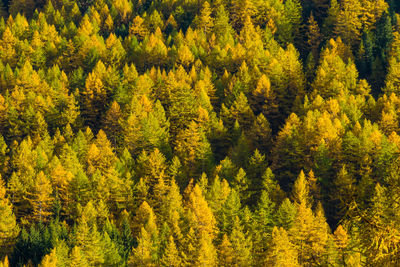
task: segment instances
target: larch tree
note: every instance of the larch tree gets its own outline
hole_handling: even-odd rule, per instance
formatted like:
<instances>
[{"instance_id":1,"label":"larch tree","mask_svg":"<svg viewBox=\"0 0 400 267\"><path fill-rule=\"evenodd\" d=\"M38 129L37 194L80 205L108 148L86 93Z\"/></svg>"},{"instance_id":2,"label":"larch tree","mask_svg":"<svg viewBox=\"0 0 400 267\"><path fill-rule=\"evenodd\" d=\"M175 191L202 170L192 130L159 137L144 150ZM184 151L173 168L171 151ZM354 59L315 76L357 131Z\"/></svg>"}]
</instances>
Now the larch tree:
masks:
<instances>
[{"instance_id":1,"label":"larch tree","mask_svg":"<svg viewBox=\"0 0 400 267\"><path fill-rule=\"evenodd\" d=\"M14 214L13 215L12 205L6 196L6 189L3 181L0 176L0 215L1 213L0 220L0 246L2 253L0 254L8 253L20 231Z\"/></svg>"},{"instance_id":2,"label":"larch tree","mask_svg":"<svg viewBox=\"0 0 400 267\"><path fill-rule=\"evenodd\" d=\"M33 213L32 215L34 220L41 222L46 222L49 218L52 213L53 203L54 199L52 194L53 190L52 186L47 176L41 171L35 178L35 183L30 194L29 201L33 209Z\"/></svg>"},{"instance_id":3,"label":"larch tree","mask_svg":"<svg viewBox=\"0 0 400 267\"><path fill-rule=\"evenodd\" d=\"M174 239L172 236L170 236L168 242L167 246L165 248L164 253L160 261L162 265L167 266L181 266L182 264L182 260L177 249Z\"/></svg>"},{"instance_id":4,"label":"larch tree","mask_svg":"<svg viewBox=\"0 0 400 267\"><path fill-rule=\"evenodd\" d=\"M272 233L272 244L269 250L265 259L265 264L269 266L287 266L294 267L301 266L298 261L298 253L296 248L291 242L287 233L283 228L274 227Z\"/></svg>"},{"instance_id":5,"label":"larch tree","mask_svg":"<svg viewBox=\"0 0 400 267\"><path fill-rule=\"evenodd\" d=\"M81 251L81 253L87 261L89 265L93 265L100 264L104 263L104 254L102 245L101 236L98 230L97 231L97 226L96 222L92 222L88 221L88 219L84 214L79 220L79 224L76 230L76 244Z\"/></svg>"},{"instance_id":6,"label":"larch tree","mask_svg":"<svg viewBox=\"0 0 400 267\"><path fill-rule=\"evenodd\" d=\"M203 266L201 267L210 266L217 266L217 254L211 238L207 233L202 233L199 242L199 247L197 251L196 260L196 266Z\"/></svg>"},{"instance_id":7,"label":"larch tree","mask_svg":"<svg viewBox=\"0 0 400 267\"><path fill-rule=\"evenodd\" d=\"M154 266L153 257L153 251L151 239L150 235L148 234L146 230L142 227L138 238L138 244L136 248L133 248L132 253L129 257L128 260L128 266L136 266L140 265L149 266Z\"/></svg>"},{"instance_id":8,"label":"larch tree","mask_svg":"<svg viewBox=\"0 0 400 267\"><path fill-rule=\"evenodd\" d=\"M232 266L233 262L234 254L234 250L233 250L231 242L229 240L228 236L225 234L224 233L221 243L218 248L218 254L219 260L218 262L219 266L228 267L228 266Z\"/></svg>"},{"instance_id":9,"label":"larch tree","mask_svg":"<svg viewBox=\"0 0 400 267\"><path fill-rule=\"evenodd\" d=\"M211 239L214 237L216 229L216 220L212 211L204 197L202 192L198 184L196 184L189 194L189 198L188 200L187 207L189 214L189 218L194 227L197 229L199 234L204 234L209 235Z\"/></svg>"}]
</instances>

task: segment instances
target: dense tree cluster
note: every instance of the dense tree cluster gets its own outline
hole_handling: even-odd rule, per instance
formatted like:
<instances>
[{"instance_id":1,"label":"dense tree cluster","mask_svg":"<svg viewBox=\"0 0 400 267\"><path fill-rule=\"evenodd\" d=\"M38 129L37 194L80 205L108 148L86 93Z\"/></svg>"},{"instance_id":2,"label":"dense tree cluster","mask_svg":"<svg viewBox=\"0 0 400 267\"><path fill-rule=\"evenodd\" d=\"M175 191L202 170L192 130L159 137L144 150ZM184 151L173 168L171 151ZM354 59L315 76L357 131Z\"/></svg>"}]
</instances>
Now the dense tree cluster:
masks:
<instances>
[{"instance_id":1,"label":"dense tree cluster","mask_svg":"<svg viewBox=\"0 0 400 267\"><path fill-rule=\"evenodd\" d=\"M400 5L394 0L137 0L2 0L0 4L0 266L343 266L400 266Z\"/></svg>"}]
</instances>

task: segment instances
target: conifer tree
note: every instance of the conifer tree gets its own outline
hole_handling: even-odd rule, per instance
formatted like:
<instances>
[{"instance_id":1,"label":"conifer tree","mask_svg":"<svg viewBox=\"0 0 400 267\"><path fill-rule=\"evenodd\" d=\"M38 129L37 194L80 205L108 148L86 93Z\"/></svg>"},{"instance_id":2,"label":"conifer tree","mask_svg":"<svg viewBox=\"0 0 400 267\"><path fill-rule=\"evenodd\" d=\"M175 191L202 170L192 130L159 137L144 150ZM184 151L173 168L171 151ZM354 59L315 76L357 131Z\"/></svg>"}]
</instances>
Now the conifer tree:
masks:
<instances>
[{"instance_id":1,"label":"conifer tree","mask_svg":"<svg viewBox=\"0 0 400 267\"><path fill-rule=\"evenodd\" d=\"M307 33L306 31L307 39L307 47L312 54L315 60L318 59L319 46L321 42L321 35L319 27L317 23L314 18L313 14L312 12L309 18L308 17L307 26Z\"/></svg>"},{"instance_id":2,"label":"conifer tree","mask_svg":"<svg viewBox=\"0 0 400 267\"><path fill-rule=\"evenodd\" d=\"M253 256L251 252L252 250L252 243L250 239L244 232L244 230L238 217L235 216L230 237L231 242L233 251L234 251L233 264L240 266L247 265L251 265L253 261Z\"/></svg>"},{"instance_id":3,"label":"conifer tree","mask_svg":"<svg viewBox=\"0 0 400 267\"><path fill-rule=\"evenodd\" d=\"M170 236L169 239L168 243L165 249L164 254L161 260L161 264L164 266L181 266L182 262L178 251L174 240L172 236Z\"/></svg>"},{"instance_id":4,"label":"conifer tree","mask_svg":"<svg viewBox=\"0 0 400 267\"><path fill-rule=\"evenodd\" d=\"M176 138L176 142L175 147L176 155L179 157L186 172L189 176L193 175L208 169L211 165L213 160L210 145L204 133L202 128L200 128L198 124L193 121L191 121L187 128L179 132Z\"/></svg>"},{"instance_id":5,"label":"conifer tree","mask_svg":"<svg viewBox=\"0 0 400 267\"><path fill-rule=\"evenodd\" d=\"M225 234L224 234L220 245L218 249L218 254L219 260L218 262L219 266L227 267L228 266L232 266L233 262L234 254L234 250L233 250L231 242L229 240L228 236Z\"/></svg>"},{"instance_id":6,"label":"conifer tree","mask_svg":"<svg viewBox=\"0 0 400 267\"><path fill-rule=\"evenodd\" d=\"M128 266L136 266L141 265L148 266L152 266L154 265L153 260L153 252L151 238L149 234L142 226L138 240L138 244L136 248L133 248L132 253L129 258L128 261Z\"/></svg>"},{"instance_id":7,"label":"conifer tree","mask_svg":"<svg viewBox=\"0 0 400 267\"><path fill-rule=\"evenodd\" d=\"M252 1L246 0L242 0L240 1L236 1L232 2L231 11L231 16L233 21L233 25L235 29L235 30L239 31L244 24L246 20L251 18L255 13L255 7Z\"/></svg>"},{"instance_id":8,"label":"conifer tree","mask_svg":"<svg viewBox=\"0 0 400 267\"><path fill-rule=\"evenodd\" d=\"M71 251L70 255L69 256L69 260L70 264L68 266L72 267L74 266L81 267L85 267L89 266L79 247L77 246L75 246Z\"/></svg>"},{"instance_id":9,"label":"conifer tree","mask_svg":"<svg viewBox=\"0 0 400 267\"><path fill-rule=\"evenodd\" d=\"M346 264L346 249L348 245L349 240L348 239L348 235L346 231L342 226L343 225L339 225L335 231L334 234L334 239L335 243L339 250L339 256L341 264Z\"/></svg>"},{"instance_id":10,"label":"conifer tree","mask_svg":"<svg viewBox=\"0 0 400 267\"><path fill-rule=\"evenodd\" d=\"M33 215L34 220L41 222L47 222L48 218L53 212L51 211L54 199L52 195L53 190L50 182L46 175L41 171L37 176L29 198L29 202L31 203L33 210Z\"/></svg>"},{"instance_id":11,"label":"conifer tree","mask_svg":"<svg viewBox=\"0 0 400 267\"><path fill-rule=\"evenodd\" d=\"M335 29L335 33L343 39L343 41L350 45L355 45L359 40L360 36L360 32L362 28L362 24L361 17L363 12L361 4L359 1L347 0L341 2L341 9L337 15Z\"/></svg>"},{"instance_id":12,"label":"conifer tree","mask_svg":"<svg viewBox=\"0 0 400 267\"><path fill-rule=\"evenodd\" d=\"M96 222L90 222L86 216L87 215L83 215L79 220L79 224L76 231L76 244L84 257L87 261L89 265L95 265L104 263L104 255L100 233L98 232ZM78 254L77 252L74 253Z\"/></svg>"},{"instance_id":13,"label":"conifer tree","mask_svg":"<svg viewBox=\"0 0 400 267\"><path fill-rule=\"evenodd\" d=\"M265 264L269 266L300 266L297 257L298 257L296 248L290 241L289 237L285 229L281 228L274 227L272 234L272 243L266 258Z\"/></svg>"},{"instance_id":14,"label":"conifer tree","mask_svg":"<svg viewBox=\"0 0 400 267\"><path fill-rule=\"evenodd\" d=\"M189 210L191 215L190 217L191 223L195 224L192 226L196 227L200 234L206 234L212 237L214 236L216 228L216 221L213 213L207 202L204 197L202 192L198 184L196 184L193 189L189 194L189 198L188 200L187 207Z\"/></svg>"},{"instance_id":15,"label":"conifer tree","mask_svg":"<svg viewBox=\"0 0 400 267\"><path fill-rule=\"evenodd\" d=\"M12 210L12 205L6 197L6 189L3 181L0 176L0 213L2 214L0 217L0 247L2 252L0 256L5 256L2 254L9 252L12 245L15 239L19 233L19 228L14 214Z\"/></svg>"},{"instance_id":16,"label":"conifer tree","mask_svg":"<svg viewBox=\"0 0 400 267\"><path fill-rule=\"evenodd\" d=\"M234 31L230 23L229 22L229 17L226 10L224 5L222 4L221 4L216 7L214 23L213 32L216 36L219 44L223 47L227 44L233 44L233 35Z\"/></svg>"},{"instance_id":17,"label":"conifer tree","mask_svg":"<svg viewBox=\"0 0 400 267\"><path fill-rule=\"evenodd\" d=\"M277 226L281 227L287 231L292 227L293 223L295 220L297 212L297 209L295 205L287 198L283 200L276 213L276 222Z\"/></svg>"},{"instance_id":18,"label":"conifer tree","mask_svg":"<svg viewBox=\"0 0 400 267\"><path fill-rule=\"evenodd\" d=\"M217 264L217 254L213 244L212 241L211 237L207 234L206 233L202 233L199 242L199 247L197 251L196 266L216 266Z\"/></svg>"},{"instance_id":19,"label":"conifer tree","mask_svg":"<svg viewBox=\"0 0 400 267\"><path fill-rule=\"evenodd\" d=\"M205 34L207 34L212 31L213 25L213 18L211 17L211 13L212 11L209 3L207 2L209 1L204 1L198 18L197 19L197 25L198 29L202 31Z\"/></svg>"}]
</instances>

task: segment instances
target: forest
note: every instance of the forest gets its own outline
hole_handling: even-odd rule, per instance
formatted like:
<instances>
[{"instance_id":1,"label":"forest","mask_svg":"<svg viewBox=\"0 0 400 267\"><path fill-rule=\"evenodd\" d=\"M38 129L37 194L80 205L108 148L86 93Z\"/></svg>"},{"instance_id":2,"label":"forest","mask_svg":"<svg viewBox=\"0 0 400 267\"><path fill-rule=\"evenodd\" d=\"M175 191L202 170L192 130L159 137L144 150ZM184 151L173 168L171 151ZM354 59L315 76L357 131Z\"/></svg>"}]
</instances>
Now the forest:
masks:
<instances>
[{"instance_id":1,"label":"forest","mask_svg":"<svg viewBox=\"0 0 400 267\"><path fill-rule=\"evenodd\" d=\"M37 0L1 0L0 5L0 267L171 266L240 266L294 267L299 266L400 266L400 2L395 0Z\"/></svg>"}]
</instances>

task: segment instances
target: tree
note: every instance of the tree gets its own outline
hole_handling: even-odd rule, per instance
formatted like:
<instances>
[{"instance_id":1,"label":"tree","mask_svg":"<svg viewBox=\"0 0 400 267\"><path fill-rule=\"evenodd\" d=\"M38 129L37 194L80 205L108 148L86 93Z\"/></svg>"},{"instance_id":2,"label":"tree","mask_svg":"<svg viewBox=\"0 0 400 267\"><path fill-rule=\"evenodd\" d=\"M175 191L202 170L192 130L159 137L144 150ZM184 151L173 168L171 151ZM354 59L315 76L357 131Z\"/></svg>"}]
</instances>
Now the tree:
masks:
<instances>
[{"instance_id":1,"label":"tree","mask_svg":"<svg viewBox=\"0 0 400 267\"><path fill-rule=\"evenodd\" d=\"M328 226L321 206L318 206L315 215L311 209L310 196L308 186L303 172L301 172L295 183L292 194L297 207L297 212L295 220L293 223L293 227L288 231L294 245L298 248L299 264L309 264L313 262L316 264L324 262L326 253L328 239L329 237Z\"/></svg>"},{"instance_id":2,"label":"tree","mask_svg":"<svg viewBox=\"0 0 400 267\"><path fill-rule=\"evenodd\" d=\"M147 27L145 26L144 19L139 16L136 16L133 20L132 24L129 29L129 33L134 36L139 40L143 40L149 33Z\"/></svg>"},{"instance_id":3,"label":"tree","mask_svg":"<svg viewBox=\"0 0 400 267\"><path fill-rule=\"evenodd\" d=\"M71 251L69 258L70 263L69 266L71 267L75 266L80 267L85 267L89 266L79 247L77 246L75 246Z\"/></svg>"},{"instance_id":4,"label":"tree","mask_svg":"<svg viewBox=\"0 0 400 267\"><path fill-rule=\"evenodd\" d=\"M292 111L293 107L296 107L298 101L303 98L305 91L304 92L305 80L302 65L299 60L299 54L293 45L289 44L286 50L281 49L280 48L275 60L272 60L268 67L268 72L272 88L275 88L275 93L279 109L279 115L276 121L270 121L271 125L281 124L284 120Z\"/></svg>"},{"instance_id":5,"label":"tree","mask_svg":"<svg viewBox=\"0 0 400 267\"><path fill-rule=\"evenodd\" d=\"M69 185L73 178L73 174L69 171L66 171L62 165L59 159L55 156L49 165L50 171L49 178L50 176L50 181L52 185L55 197L55 201L61 201L62 206L61 211L64 215L68 215L69 213L68 207L71 205L70 193L69 192Z\"/></svg>"},{"instance_id":6,"label":"tree","mask_svg":"<svg viewBox=\"0 0 400 267\"><path fill-rule=\"evenodd\" d=\"M294 184L292 192L292 198L294 202L299 204L303 204L306 206L311 207L312 203L312 199L310 197L310 191L308 183L306 179L306 177L303 171L301 171L299 175Z\"/></svg>"},{"instance_id":7,"label":"tree","mask_svg":"<svg viewBox=\"0 0 400 267\"><path fill-rule=\"evenodd\" d=\"M197 266L203 266L201 267L210 266L216 266L217 264L217 254L213 244L212 241L211 237L206 233L202 233L199 242L199 247L197 251L196 267Z\"/></svg>"},{"instance_id":8,"label":"tree","mask_svg":"<svg viewBox=\"0 0 400 267\"><path fill-rule=\"evenodd\" d=\"M335 243L339 250L341 264L346 264L346 260L345 262L346 256L346 249L348 245L349 241L348 239L348 235L346 231L341 224L336 229L334 233L334 239Z\"/></svg>"},{"instance_id":9,"label":"tree","mask_svg":"<svg viewBox=\"0 0 400 267\"><path fill-rule=\"evenodd\" d=\"M321 41L321 35L320 30L318 24L315 20L312 12L309 18L308 17L307 25L307 29L306 33L307 39L307 47L309 51L311 51L312 54L315 60L319 59L318 58L319 48Z\"/></svg>"},{"instance_id":10,"label":"tree","mask_svg":"<svg viewBox=\"0 0 400 267\"><path fill-rule=\"evenodd\" d=\"M132 4L130 1L126 0L116 0L114 1L113 2L113 7L117 10L120 17L121 21L126 23L129 19L130 16L132 12Z\"/></svg>"},{"instance_id":11,"label":"tree","mask_svg":"<svg viewBox=\"0 0 400 267\"><path fill-rule=\"evenodd\" d=\"M388 95L392 93L394 93L399 96L400 80L398 79L399 75L398 77L400 70L400 60L399 60L394 57L392 57L389 61L389 66L387 75L386 77L385 86L382 91Z\"/></svg>"},{"instance_id":12,"label":"tree","mask_svg":"<svg viewBox=\"0 0 400 267\"><path fill-rule=\"evenodd\" d=\"M252 265L253 256L251 252L252 250L252 243L249 237L245 235L243 228L240 221L238 217L235 217L234 220L231 232L230 237L231 242L233 251L234 251L233 264L239 266L248 265Z\"/></svg>"},{"instance_id":13,"label":"tree","mask_svg":"<svg viewBox=\"0 0 400 267\"><path fill-rule=\"evenodd\" d=\"M122 264L122 259L120 255L119 254L118 248L116 243L112 241L107 233L108 232L104 232L102 238L103 249L104 255L104 264L108 266L117 266L121 264Z\"/></svg>"},{"instance_id":14,"label":"tree","mask_svg":"<svg viewBox=\"0 0 400 267\"><path fill-rule=\"evenodd\" d=\"M57 260L56 249L53 249L50 254L46 255L43 259L40 265L38 266L45 267L56 267L58 262Z\"/></svg>"},{"instance_id":15,"label":"tree","mask_svg":"<svg viewBox=\"0 0 400 267\"><path fill-rule=\"evenodd\" d=\"M271 89L271 82L269 78L264 74L258 80L256 89L252 92L252 96L249 99L255 114L262 112L263 115L270 120L270 119L274 119L277 115L278 110L278 105L277 105L275 92Z\"/></svg>"},{"instance_id":16,"label":"tree","mask_svg":"<svg viewBox=\"0 0 400 267\"><path fill-rule=\"evenodd\" d=\"M76 244L89 265L91 266L104 263L104 255L102 243L100 234L97 229L97 222L89 221L86 215L82 215L82 216L79 220L79 224L77 228L75 236ZM77 252L74 253L78 254Z\"/></svg>"},{"instance_id":17,"label":"tree","mask_svg":"<svg viewBox=\"0 0 400 267\"><path fill-rule=\"evenodd\" d=\"M332 199L338 201L338 205L339 209L338 214L339 218L348 215L348 210L354 202L356 197L356 186L355 188L356 181L353 176L347 172L345 164L340 170L337 175L336 179L334 180L334 184L335 188L332 192Z\"/></svg>"},{"instance_id":18,"label":"tree","mask_svg":"<svg viewBox=\"0 0 400 267\"><path fill-rule=\"evenodd\" d=\"M12 210L12 205L6 197L6 189L3 181L0 176L0 215L1 213L0 220L0 247L2 252L1 255L3 258L3 254L9 252L11 247L13 244L15 239L18 235L20 230L17 224L17 222Z\"/></svg>"},{"instance_id":19,"label":"tree","mask_svg":"<svg viewBox=\"0 0 400 267\"><path fill-rule=\"evenodd\" d=\"M283 200L276 213L276 225L286 230L287 231L292 228L294 222L297 214L297 209L294 203L293 203L287 198Z\"/></svg>"},{"instance_id":20,"label":"tree","mask_svg":"<svg viewBox=\"0 0 400 267\"><path fill-rule=\"evenodd\" d=\"M370 74L372 70L373 60L374 62L373 51L373 45L370 34L369 32L364 31L362 37L360 45L359 58L360 64L359 62L360 68L360 74L365 76Z\"/></svg>"},{"instance_id":21,"label":"tree","mask_svg":"<svg viewBox=\"0 0 400 267\"><path fill-rule=\"evenodd\" d=\"M187 128L180 131L176 137L175 146L175 153L179 158L182 164L184 169L189 176L189 177L209 169L213 161L211 148L206 136L203 130L196 122L191 121Z\"/></svg>"},{"instance_id":22,"label":"tree","mask_svg":"<svg viewBox=\"0 0 400 267\"><path fill-rule=\"evenodd\" d=\"M231 266L233 265L234 251L227 235L225 234L224 234L220 245L218 249L218 254L219 260L218 262L219 266L226 267Z\"/></svg>"},{"instance_id":23,"label":"tree","mask_svg":"<svg viewBox=\"0 0 400 267\"><path fill-rule=\"evenodd\" d=\"M283 228L274 227L272 233L272 244L268 252L265 262L266 265L271 266L293 266L291 267L299 266L297 251L295 247L291 242L287 233Z\"/></svg>"},{"instance_id":24,"label":"tree","mask_svg":"<svg viewBox=\"0 0 400 267\"><path fill-rule=\"evenodd\" d=\"M202 192L198 184L196 184L189 194L189 197L187 205L188 210L189 214L189 218L194 228L198 230L200 234L204 234L209 235L212 239L215 233L216 227L216 221L213 213L207 202L204 197Z\"/></svg>"},{"instance_id":25,"label":"tree","mask_svg":"<svg viewBox=\"0 0 400 267\"><path fill-rule=\"evenodd\" d=\"M221 4L217 6L215 13L213 32L216 36L219 43L221 47L223 47L227 44L232 44L232 46L234 41L233 39L233 35L234 31L230 23L229 22L229 17L226 10L225 10L225 5Z\"/></svg>"},{"instance_id":26,"label":"tree","mask_svg":"<svg viewBox=\"0 0 400 267\"><path fill-rule=\"evenodd\" d=\"M332 48L328 47L321 54L322 58L321 62L316 71L316 77L313 82L312 86L316 94L318 94L325 99L350 92L354 92L356 88L357 84L358 73L354 63L343 55L340 47L342 43L340 39L335 40L331 39L329 42ZM347 65L344 60L348 60Z\"/></svg>"},{"instance_id":27,"label":"tree","mask_svg":"<svg viewBox=\"0 0 400 267\"><path fill-rule=\"evenodd\" d=\"M361 19L363 11L360 1L349 0L345 0L341 2L341 9L337 15L337 19L334 31L336 35L341 37L345 43L351 45L355 45L359 41L360 37L360 32L362 28L362 23Z\"/></svg>"},{"instance_id":28,"label":"tree","mask_svg":"<svg viewBox=\"0 0 400 267\"><path fill-rule=\"evenodd\" d=\"M208 2L209 1L204 1L198 18L197 19L197 25L198 29L202 31L206 35L212 31L213 25L213 18L211 17L211 13L212 11Z\"/></svg>"},{"instance_id":29,"label":"tree","mask_svg":"<svg viewBox=\"0 0 400 267\"><path fill-rule=\"evenodd\" d=\"M153 260L153 251L151 239L151 238L148 232L142 227L140 231L140 234L138 240L138 244L136 248L133 248L132 253L129 257L128 262L128 266L136 266L140 265L147 266L152 266L154 265Z\"/></svg>"},{"instance_id":30,"label":"tree","mask_svg":"<svg viewBox=\"0 0 400 267\"><path fill-rule=\"evenodd\" d=\"M391 43L394 37L393 34L392 25L391 20L388 13L387 12L383 12L382 16L380 18L377 22L376 31L376 35L377 41L376 39L377 50L378 50L376 54L382 58L384 60L385 60L388 54L388 50Z\"/></svg>"},{"instance_id":31,"label":"tree","mask_svg":"<svg viewBox=\"0 0 400 267\"><path fill-rule=\"evenodd\" d=\"M231 15L233 23L235 30L239 31L242 27L244 24L246 20L250 20L250 18L254 15L256 11L256 7L254 5L252 1L246 0L240 0L242 1L238 1L232 2L231 11Z\"/></svg>"},{"instance_id":32,"label":"tree","mask_svg":"<svg viewBox=\"0 0 400 267\"><path fill-rule=\"evenodd\" d=\"M182 262L173 237L171 236L170 235L168 243L165 249L164 254L161 260L161 264L164 266L181 266Z\"/></svg>"},{"instance_id":33,"label":"tree","mask_svg":"<svg viewBox=\"0 0 400 267\"><path fill-rule=\"evenodd\" d=\"M86 119L87 123L91 128L96 129L96 122L100 120L100 116L104 113L107 101L107 92L104 84L99 74L94 71L89 74L85 82L85 88L82 94L82 112ZM103 64L100 60L96 67L99 69L105 69Z\"/></svg>"},{"instance_id":34,"label":"tree","mask_svg":"<svg viewBox=\"0 0 400 267\"><path fill-rule=\"evenodd\" d=\"M283 13L284 17L278 25L278 40L285 44L293 43L297 37L299 33L299 26L301 22L302 12L302 7L299 0L288 0L284 2L284 8Z\"/></svg>"},{"instance_id":35,"label":"tree","mask_svg":"<svg viewBox=\"0 0 400 267\"><path fill-rule=\"evenodd\" d=\"M228 127L232 128L237 120L240 126L244 129L250 129L251 126L255 118L254 114L248 102L246 95L242 91L237 97L230 108L228 110L223 103L221 113L220 115L225 123L226 123Z\"/></svg>"},{"instance_id":36,"label":"tree","mask_svg":"<svg viewBox=\"0 0 400 267\"><path fill-rule=\"evenodd\" d=\"M30 194L29 201L33 209L33 213L32 216L34 220L41 222L45 222L50 218L48 218L52 213L52 207L54 199L52 195L53 190L50 182L46 175L42 172L40 172L35 179L35 183Z\"/></svg>"},{"instance_id":37,"label":"tree","mask_svg":"<svg viewBox=\"0 0 400 267\"><path fill-rule=\"evenodd\" d=\"M113 146L114 147L119 147L123 141L121 140L122 128L120 123L120 119L121 121L123 116L121 109L119 105L115 100L111 105L104 118L103 122L103 126L102 128Z\"/></svg>"},{"instance_id":38,"label":"tree","mask_svg":"<svg viewBox=\"0 0 400 267\"><path fill-rule=\"evenodd\" d=\"M162 151L168 152L169 131L169 124L163 107L159 101L152 103L146 95L142 95L141 97L134 97L131 102L130 113L127 119L121 122L125 146L130 151L132 155L136 155L144 149L149 150L156 148Z\"/></svg>"},{"instance_id":39,"label":"tree","mask_svg":"<svg viewBox=\"0 0 400 267\"><path fill-rule=\"evenodd\" d=\"M13 16L16 16L19 12L20 14L24 14L28 17L30 17L35 9L35 2L32 0L14 0L10 2L9 11Z\"/></svg>"}]
</instances>

